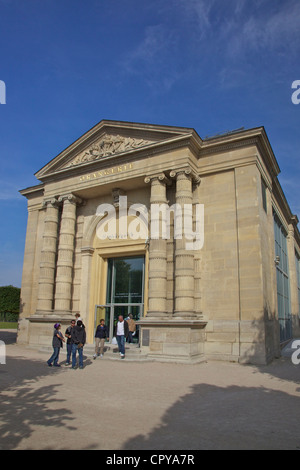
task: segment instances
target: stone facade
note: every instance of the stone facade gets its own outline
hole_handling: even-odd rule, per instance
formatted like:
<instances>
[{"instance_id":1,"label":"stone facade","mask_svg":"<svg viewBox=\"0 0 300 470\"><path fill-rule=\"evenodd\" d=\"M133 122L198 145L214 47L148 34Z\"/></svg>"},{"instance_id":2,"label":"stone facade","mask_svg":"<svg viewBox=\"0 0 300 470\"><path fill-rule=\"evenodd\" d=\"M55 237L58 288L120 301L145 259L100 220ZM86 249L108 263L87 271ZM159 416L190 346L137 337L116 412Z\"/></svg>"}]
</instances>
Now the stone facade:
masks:
<instances>
[{"instance_id":1,"label":"stone facade","mask_svg":"<svg viewBox=\"0 0 300 470\"><path fill-rule=\"evenodd\" d=\"M20 191L28 200L28 220L24 260L18 342L37 346L50 345L53 324L58 321L66 326L77 311L86 324L88 343L93 344L95 323L95 305L106 305L108 259L124 256L145 256L144 309L140 322L140 348L149 358L191 363L212 359L258 363L266 363L279 355L281 345L277 293L274 213L279 219L286 237L288 256L289 310L294 336L299 336L299 281L296 264L300 258L300 239L297 216L292 214L277 178L279 169L264 128L242 130L202 140L194 129L109 121L102 121L36 173L39 185ZM96 214L99 204L111 204L120 214L119 195L126 195L128 206L141 203L150 213L153 205L175 206L189 215L194 222L189 231L178 237L178 213L171 213L167 228L171 236L154 238L111 237L101 240L97 235L97 227L103 216ZM204 209L204 243L197 249L186 249L196 226L196 208L200 203ZM162 226L162 212L150 220ZM129 214L128 223L135 220L135 215Z\"/></svg>"}]
</instances>

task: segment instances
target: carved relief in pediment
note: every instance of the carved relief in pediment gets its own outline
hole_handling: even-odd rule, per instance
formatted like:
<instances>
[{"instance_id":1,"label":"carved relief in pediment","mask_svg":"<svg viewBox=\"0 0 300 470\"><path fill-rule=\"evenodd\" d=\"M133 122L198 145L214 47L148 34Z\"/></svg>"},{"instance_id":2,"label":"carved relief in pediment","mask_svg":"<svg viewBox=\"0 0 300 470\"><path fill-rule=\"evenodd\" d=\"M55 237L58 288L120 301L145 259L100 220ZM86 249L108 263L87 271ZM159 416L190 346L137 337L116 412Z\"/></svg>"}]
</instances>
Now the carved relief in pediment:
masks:
<instances>
[{"instance_id":1,"label":"carved relief in pediment","mask_svg":"<svg viewBox=\"0 0 300 470\"><path fill-rule=\"evenodd\" d=\"M81 164L94 161L102 158L108 156L128 151L152 144L154 142L146 140L127 137L123 137L119 135L105 135L99 142L92 144L90 148L81 153L73 160L66 165L66 167L70 167Z\"/></svg>"}]
</instances>

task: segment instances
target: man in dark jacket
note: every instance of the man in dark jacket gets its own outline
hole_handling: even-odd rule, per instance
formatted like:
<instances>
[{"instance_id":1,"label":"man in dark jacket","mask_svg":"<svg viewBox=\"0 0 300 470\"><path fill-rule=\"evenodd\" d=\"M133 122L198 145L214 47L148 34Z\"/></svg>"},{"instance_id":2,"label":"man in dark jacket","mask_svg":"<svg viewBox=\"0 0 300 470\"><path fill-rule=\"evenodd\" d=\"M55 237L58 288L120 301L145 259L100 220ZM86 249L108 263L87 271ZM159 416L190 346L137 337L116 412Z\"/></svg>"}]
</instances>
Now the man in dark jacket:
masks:
<instances>
[{"instance_id":1,"label":"man in dark jacket","mask_svg":"<svg viewBox=\"0 0 300 470\"><path fill-rule=\"evenodd\" d=\"M71 334L72 330L75 326L76 322L76 320L71 320L71 322L70 326L66 329L65 334L66 339L67 337L67 354L66 365L69 365L72 352L72 347Z\"/></svg>"},{"instance_id":2,"label":"man in dark jacket","mask_svg":"<svg viewBox=\"0 0 300 470\"><path fill-rule=\"evenodd\" d=\"M85 329L81 320L79 320L74 328L73 327L71 332L72 352L72 369L75 369L76 363L76 353L78 350L79 360L79 368L82 369L83 367L83 347L86 341L86 333Z\"/></svg>"},{"instance_id":3,"label":"man in dark jacket","mask_svg":"<svg viewBox=\"0 0 300 470\"><path fill-rule=\"evenodd\" d=\"M102 320L101 318L100 323L97 327L95 335L95 353L93 357L94 360L98 355L99 357L99 349L100 351L100 357L102 357L103 356L105 339L109 339L109 334L108 329L103 318Z\"/></svg>"}]
</instances>

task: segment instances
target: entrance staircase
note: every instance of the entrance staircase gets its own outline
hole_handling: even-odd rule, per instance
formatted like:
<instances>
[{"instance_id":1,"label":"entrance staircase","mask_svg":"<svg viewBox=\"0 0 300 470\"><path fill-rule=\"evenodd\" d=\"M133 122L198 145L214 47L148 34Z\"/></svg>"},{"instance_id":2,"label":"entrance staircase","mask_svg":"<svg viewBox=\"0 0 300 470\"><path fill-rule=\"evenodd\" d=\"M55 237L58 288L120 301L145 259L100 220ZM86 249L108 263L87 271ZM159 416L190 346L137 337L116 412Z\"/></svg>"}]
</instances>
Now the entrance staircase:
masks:
<instances>
[{"instance_id":1,"label":"entrance staircase","mask_svg":"<svg viewBox=\"0 0 300 470\"><path fill-rule=\"evenodd\" d=\"M137 344L125 343L125 360L135 361L148 360L146 355L142 354L141 350ZM103 357L97 357L97 360L120 360L120 356L117 345L110 344L106 344L104 348L104 353ZM84 355L91 357L95 354L95 349L94 345L86 345L84 348Z\"/></svg>"},{"instance_id":2,"label":"entrance staircase","mask_svg":"<svg viewBox=\"0 0 300 470\"><path fill-rule=\"evenodd\" d=\"M125 343L125 356L124 360L129 361L146 361L150 363L151 359L147 358L147 355L143 354L138 344L133 344ZM113 344L105 344L103 357L97 357L96 360L121 360L120 355L118 350L118 346ZM83 356L87 358L92 359L94 355L95 351L95 346L90 344L86 344L83 349ZM63 362L65 360L66 352L66 344L60 351L60 362ZM53 351L52 347L45 346L39 350L50 353ZM77 356L77 362L78 360L78 354Z\"/></svg>"}]
</instances>

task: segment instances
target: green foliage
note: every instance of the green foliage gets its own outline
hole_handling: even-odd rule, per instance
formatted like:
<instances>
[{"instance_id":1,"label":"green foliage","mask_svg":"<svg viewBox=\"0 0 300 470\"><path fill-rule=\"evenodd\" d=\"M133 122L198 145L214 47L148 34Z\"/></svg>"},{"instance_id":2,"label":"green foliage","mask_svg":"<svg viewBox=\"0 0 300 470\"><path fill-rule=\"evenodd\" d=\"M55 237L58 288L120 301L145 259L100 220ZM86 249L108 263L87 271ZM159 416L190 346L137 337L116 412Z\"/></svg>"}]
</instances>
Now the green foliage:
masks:
<instances>
[{"instance_id":1,"label":"green foliage","mask_svg":"<svg viewBox=\"0 0 300 470\"><path fill-rule=\"evenodd\" d=\"M10 285L11 286L0 286L0 314L5 314L5 320L16 320L19 313L20 303L20 288L15 287Z\"/></svg>"}]
</instances>

